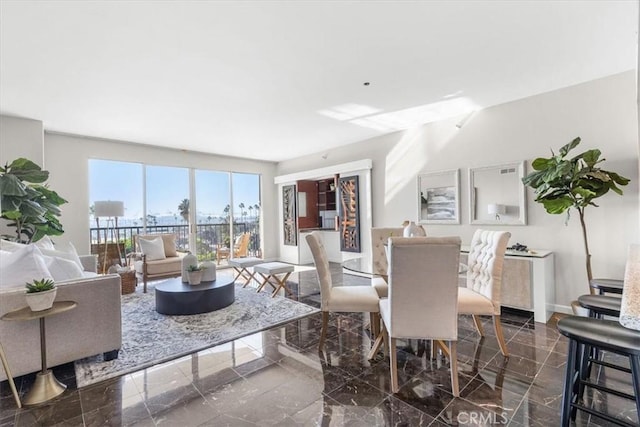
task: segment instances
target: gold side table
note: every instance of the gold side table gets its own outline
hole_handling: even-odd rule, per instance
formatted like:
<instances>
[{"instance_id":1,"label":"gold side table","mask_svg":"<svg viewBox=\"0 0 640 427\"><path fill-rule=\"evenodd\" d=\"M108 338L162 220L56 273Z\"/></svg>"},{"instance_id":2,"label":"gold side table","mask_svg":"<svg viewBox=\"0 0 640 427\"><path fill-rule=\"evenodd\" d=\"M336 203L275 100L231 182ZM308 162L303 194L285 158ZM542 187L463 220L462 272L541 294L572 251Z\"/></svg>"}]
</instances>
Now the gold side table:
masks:
<instances>
[{"instance_id":1,"label":"gold side table","mask_svg":"<svg viewBox=\"0 0 640 427\"><path fill-rule=\"evenodd\" d=\"M59 314L74 309L78 304L73 301L59 301L54 303L50 309L39 311L33 311L28 307L24 307L7 313L2 316L0 320L13 321L23 321L39 319L40 333L41 367L41 371L37 373L35 383L23 400L24 406L41 404L58 396L65 391L66 386L59 381L55 377L52 371L47 368L46 351L45 318L54 315Z\"/></svg>"}]
</instances>

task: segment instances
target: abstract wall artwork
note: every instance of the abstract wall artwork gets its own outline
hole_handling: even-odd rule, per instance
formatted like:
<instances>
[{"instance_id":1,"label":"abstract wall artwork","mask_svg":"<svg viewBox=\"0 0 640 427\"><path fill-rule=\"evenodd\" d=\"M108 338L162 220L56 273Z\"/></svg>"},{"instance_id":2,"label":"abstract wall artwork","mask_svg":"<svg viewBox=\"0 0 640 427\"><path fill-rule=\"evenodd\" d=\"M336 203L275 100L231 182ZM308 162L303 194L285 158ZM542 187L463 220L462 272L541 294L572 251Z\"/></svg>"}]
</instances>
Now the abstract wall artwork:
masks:
<instances>
[{"instance_id":1,"label":"abstract wall artwork","mask_svg":"<svg viewBox=\"0 0 640 427\"><path fill-rule=\"evenodd\" d=\"M340 231L340 243L341 251L354 252L361 252L360 245L359 203L359 199L358 176L352 176L350 177L340 177L338 181L339 214L340 224L339 233Z\"/></svg>"},{"instance_id":2,"label":"abstract wall artwork","mask_svg":"<svg viewBox=\"0 0 640 427\"><path fill-rule=\"evenodd\" d=\"M418 176L418 204L419 208L418 217L420 223L441 224L460 224L459 203L459 173L458 169L445 171L426 173Z\"/></svg>"},{"instance_id":3,"label":"abstract wall artwork","mask_svg":"<svg viewBox=\"0 0 640 427\"><path fill-rule=\"evenodd\" d=\"M283 197L284 241L284 245L290 245L297 246L297 225L296 202L296 185L287 185L283 187Z\"/></svg>"}]
</instances>

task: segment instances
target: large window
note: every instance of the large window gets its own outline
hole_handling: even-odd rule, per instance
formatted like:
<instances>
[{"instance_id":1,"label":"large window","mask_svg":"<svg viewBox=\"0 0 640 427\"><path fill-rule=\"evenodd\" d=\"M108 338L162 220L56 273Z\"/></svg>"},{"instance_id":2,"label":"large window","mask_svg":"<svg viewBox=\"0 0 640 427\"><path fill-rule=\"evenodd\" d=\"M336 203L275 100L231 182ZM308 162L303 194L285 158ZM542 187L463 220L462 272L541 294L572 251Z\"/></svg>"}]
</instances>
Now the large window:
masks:
<instances>
[{"instance_id":1,"label":"large window","mask_svg":"<svg viewBox=\"0 0 640 427\"><path fill-rule=\"evenodd\" d=\"M236 236L244 232L251 232L250 255L258 255L260 251L260 176L255 174L237 173L150 165L93 159L89 161L91 238L92 244L99 243L105 237L106 218L96 218L93 207L96 201L110 200L124 202L124 215L116 219L115 227L118 241L125 244L125 252L131 251L132 235L145 233L170 232L177 234L178 249L196 253L200 259L216 259L216 251L222 247L230 247ZM222 265L227 264L224 258Z\"/></svg>"}]
</instances>

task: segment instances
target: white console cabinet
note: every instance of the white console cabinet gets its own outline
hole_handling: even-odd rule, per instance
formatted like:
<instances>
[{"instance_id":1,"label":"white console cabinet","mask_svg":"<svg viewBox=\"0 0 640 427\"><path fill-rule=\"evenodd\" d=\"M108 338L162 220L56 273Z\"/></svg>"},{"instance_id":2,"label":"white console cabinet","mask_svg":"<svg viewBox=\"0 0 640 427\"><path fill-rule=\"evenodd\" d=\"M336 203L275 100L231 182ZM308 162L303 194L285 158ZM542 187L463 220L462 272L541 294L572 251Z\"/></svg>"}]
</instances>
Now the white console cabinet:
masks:
<instances>
[{"instance_id":1,"label":"white console cabinet","mask_svg":"<svg viewBox=\"0 0 640 427\"><path fill-rule=\"evenodd\" d=\"M554 255L551 251L536 250L529 252L523 252L508 250L505 255L501 293L501 306L534 312L534 321L546 323L553 313L553 307L555 300ZM469 248L463 246L460 263L466 263Z\"/></svg>"}]
</instances>

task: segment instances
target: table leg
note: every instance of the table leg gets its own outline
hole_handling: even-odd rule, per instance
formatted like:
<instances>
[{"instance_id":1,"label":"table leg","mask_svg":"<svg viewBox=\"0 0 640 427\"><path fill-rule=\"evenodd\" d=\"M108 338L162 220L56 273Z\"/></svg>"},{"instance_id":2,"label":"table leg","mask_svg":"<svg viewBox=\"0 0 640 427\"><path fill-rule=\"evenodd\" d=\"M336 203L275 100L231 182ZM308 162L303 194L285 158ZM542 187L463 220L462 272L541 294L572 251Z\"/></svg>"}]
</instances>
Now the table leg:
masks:
<instances>
[{"instance_id":1,"label":"table leg","mask_svg":"<svg viewBox=\"0 0 640 427\"><path fill-rule=\"evenodd\" d=\"M45 317L39 318L40 326L41 363L42 370L36 376L35 382L31 389L24 398L24 405L36 405L50 400L62 394L66 390L66 385L58 381L51 370L47 369L46 352L46 342Z\"/></svg>"}]
</instances>

